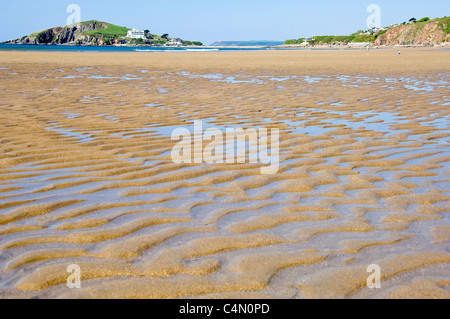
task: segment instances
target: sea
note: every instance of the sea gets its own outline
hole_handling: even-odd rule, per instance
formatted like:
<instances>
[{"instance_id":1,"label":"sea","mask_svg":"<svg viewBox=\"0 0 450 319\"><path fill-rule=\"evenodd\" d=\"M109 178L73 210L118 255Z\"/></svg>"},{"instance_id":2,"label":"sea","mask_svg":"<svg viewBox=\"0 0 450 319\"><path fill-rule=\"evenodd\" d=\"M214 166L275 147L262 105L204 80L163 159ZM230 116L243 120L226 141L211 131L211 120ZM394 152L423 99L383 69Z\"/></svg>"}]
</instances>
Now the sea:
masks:
<instances>
[{"instance_id":1,"label":"sea","mask_svg":"<svg viewBox=\"0 0 450 319\"><path fill-rule=\"evenodd\" d=\"M276 50L338 50L338 48L292 48L270 47L194 47L147 47L125 46L80 46L58 45L35 45L13 44L0 44L0 51L58 51L81 52L208 52L231 51L253 51Z\"/></svg>"},{"instance_id":2,"label":"sea","mask_svg":"<svg viewBox=\"0 0 450 319\"><path fill-rule=\"evenodd\" d=\"M79 46L57 45L33 45L11 44L0 44L0 50L5 51L5 50L22 51L60 51L83 52L178 52L182 51L191 52L205 52L228 51L242 51L240 50L250 51L267 50L267 48L257 47L251 48L229 47L200 47L196 48L192 47L147 47L125 46Z\"/></svg>"}]
</instances>

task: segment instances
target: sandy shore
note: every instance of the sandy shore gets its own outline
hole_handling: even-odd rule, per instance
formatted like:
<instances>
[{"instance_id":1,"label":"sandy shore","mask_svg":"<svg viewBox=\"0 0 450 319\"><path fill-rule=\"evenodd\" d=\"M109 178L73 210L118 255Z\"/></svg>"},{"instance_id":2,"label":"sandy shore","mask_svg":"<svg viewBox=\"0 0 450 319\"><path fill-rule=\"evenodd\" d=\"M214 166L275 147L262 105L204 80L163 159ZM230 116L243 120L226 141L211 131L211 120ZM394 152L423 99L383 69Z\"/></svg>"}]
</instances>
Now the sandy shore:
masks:
<instances>
[{"instance_id":1,"label":"sandy shore","mask_svg":"<svg viewBox=\"0 0 450 319\"><path fill-rule=\"evenodd\" d=\"M405 297L450 298L449 252L450 84L450 51L403 49L401 55L389 49L375 51L302 51L127 53L0 52L0 297L77 298L392 298ZM174 128L192 126L192 120L201 120L222 129L231 126L279 128L281 160L278 174L262 175L258 164L174 164L169 154L175 143L169 138ZM382 276L381 289L367 289L368 265L379 264ZM67 289L68 265L80 265L82 289Z\"/></svg>"}]
</instances>

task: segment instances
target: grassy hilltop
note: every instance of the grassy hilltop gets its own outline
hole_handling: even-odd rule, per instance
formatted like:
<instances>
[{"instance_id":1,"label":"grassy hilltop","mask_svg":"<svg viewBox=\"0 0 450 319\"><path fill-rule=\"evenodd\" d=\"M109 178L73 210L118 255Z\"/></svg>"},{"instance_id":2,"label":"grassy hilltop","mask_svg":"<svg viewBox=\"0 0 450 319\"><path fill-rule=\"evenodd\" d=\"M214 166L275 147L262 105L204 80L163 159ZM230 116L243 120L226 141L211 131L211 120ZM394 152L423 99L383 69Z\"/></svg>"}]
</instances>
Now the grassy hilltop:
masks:
<instances>
[{"instance_id":1,"label":"grassy hilltop","mask_svg":"<svg viewBox=\"0 0 450 319\"><path fill-rule=\"evenodd\" d=\"M315 36L309 39L305 38L293 39L286 40L284 44L289 45L309 44L310 45L323 45L344 44L362 42L370 42L379 45L414 44L436 44L450 41L450 17L438 18L432 20L427 17L417 20L413 18L408 21L398 25L377 29L365 30L361 30L350 35L336 35Z\"/></svg>"},{"instance_id":2,"label":"grassy hilltop","mask_svg":"<svg viewBox=\"0 0 450 319\"><path fill-rule=\"evenodd\" d=\"M8 41L5 43L24 44L31 44L38 45L42 44L63 45L115 45L119 44L142 45L163 45L171 39L167 34L161 36L147 32L145 34L146 39L133 39L125 37L130 28L124 27L109 23L95 20L90 20L62 27L56 27L33 33L29 35L15 40ZM202 42L188 41L182 40L183 45L202 45Z\"/></svg>"}]
</instances>

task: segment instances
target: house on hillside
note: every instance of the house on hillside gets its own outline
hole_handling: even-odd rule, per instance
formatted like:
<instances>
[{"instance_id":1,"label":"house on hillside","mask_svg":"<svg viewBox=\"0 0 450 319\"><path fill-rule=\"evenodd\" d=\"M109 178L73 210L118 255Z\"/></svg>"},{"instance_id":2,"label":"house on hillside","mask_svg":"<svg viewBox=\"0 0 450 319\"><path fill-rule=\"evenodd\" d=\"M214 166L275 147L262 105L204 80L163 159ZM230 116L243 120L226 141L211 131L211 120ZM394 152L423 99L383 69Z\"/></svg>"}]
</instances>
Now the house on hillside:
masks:
<instances>
[{"instance_id":1,"label":"house on hillside","mask_svg":"<svg viewBox=\"0 0 450 319\"><path fill-rule=\"evenodd\" d=\"M146 39L144 31L141 31L136 29L132 29L127 32L127 36L128 38L137 39Z\"/></svg>"},{"instance_id":2,"label":"house on hillside","mask_svg":"<svg viewBox=\"0 0 450 319\"><path fill-rule=\"evenodd\" d=\"M173 38L171 39L164 45L169 46L179 46L183 45L183 43L181 39L179 38Z\"/></svg>"},{"instance_id":3,"label":"house on hillside","mask_svg":"<svg viewBox=\"0 0 450 319\"><path fill-rule=\"evenodd\" d=\"M304 38L303 42L299 45L304 46L309 46L311 41L312 41L316 40L312 37L307 37L309 38Z\"/></svg>"},{"instance_id":4,"label":"house on hillside","mask_svg":"<svg viewBox=\"0 0 450 319\"><path fill-rule=\"evenodd\" d=\"M380 28L374 27L370 30L375 34L377 34L383 31L387 30L387 28L383 27L378 27Z\"/></svg>"}]
</instances>

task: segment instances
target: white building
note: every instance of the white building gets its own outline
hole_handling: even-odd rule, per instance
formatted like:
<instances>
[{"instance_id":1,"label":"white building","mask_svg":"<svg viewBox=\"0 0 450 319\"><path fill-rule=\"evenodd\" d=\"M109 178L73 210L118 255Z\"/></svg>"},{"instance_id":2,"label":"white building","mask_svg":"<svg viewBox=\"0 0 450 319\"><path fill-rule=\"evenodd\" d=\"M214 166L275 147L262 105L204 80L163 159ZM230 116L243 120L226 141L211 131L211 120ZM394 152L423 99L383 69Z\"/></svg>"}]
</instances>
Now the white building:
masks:
<instances>
[{"instance_id":1,"label":"white building","mask_svg":"<svg viewBox=\"0 0 450 319\"><path fill-rule=\"evenodd\" d=\"M128 38L139 39L146 39L144 31L141 31L134 29L128 31L127 36Z\"/></svg>"},{"instance_id":2,"label":"white building","mask_svg":"<svg viewBox=\"0 0 450 319\"><path fill-rule=\"evenodd\" d=\"M178 46L183 44L182 40L178 38L174 39L171 39L164 45L169 46Z\"/></svg>"},{"instance_id":3,"label":"white building","mask_svg":"<svg viewBox=\"0 0 450 319\"><path fill-rule=\"evenodd\" d=\"M301 44L301 45L306 46L307 46L311 43L309 42L316 40L312 37L307 37L309 38L305 38L304 40Z\"/></svg>"},{"instance_id":4,"label":"white building","mask_svg":"<svg viewBox=\"0 0 450 319\"><path fill-rule=\"evenodd\" d=\"M350 47L367 47L369 45L370 47L370 42L349 42L348 45Z\"/></svg>"},{"instance_id":5,"label":"white building","mask_svg":"<svg viewBox=\"0 0 450 319\"><path fill-rule=\"evenodd\" d=\"M378 27L374 27L370 30L375 34L379 34L378 33L386 30L388 29L384 27L376 28Z\"/></svg>"}]
</instances>

